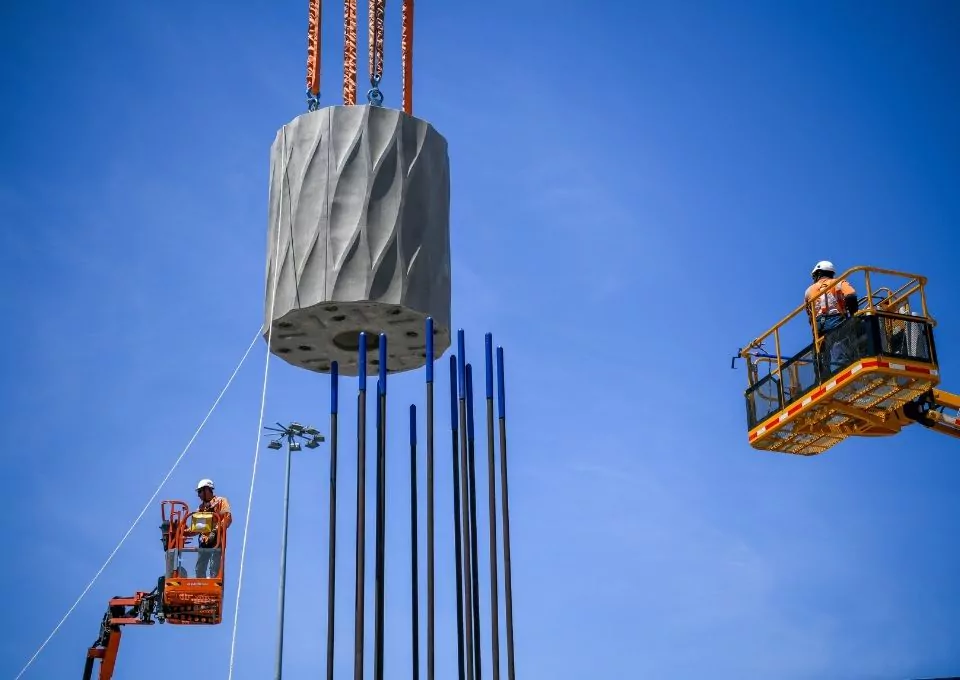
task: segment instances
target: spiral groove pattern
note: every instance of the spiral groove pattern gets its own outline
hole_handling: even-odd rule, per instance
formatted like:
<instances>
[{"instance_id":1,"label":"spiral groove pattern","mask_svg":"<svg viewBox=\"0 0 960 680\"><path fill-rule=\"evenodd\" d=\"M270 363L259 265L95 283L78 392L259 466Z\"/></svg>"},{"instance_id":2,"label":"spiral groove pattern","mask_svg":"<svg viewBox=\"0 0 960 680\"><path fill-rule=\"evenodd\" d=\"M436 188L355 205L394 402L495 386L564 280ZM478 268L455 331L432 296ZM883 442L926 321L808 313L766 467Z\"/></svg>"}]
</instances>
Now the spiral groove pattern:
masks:
<instances>
[{"instance_id":1,"label":"spiral groove pattern","mask_svg":"<svg viewBox=\"0 0 960 680\"><path fill-rule=\"evenodd\" d=\"M280 261L274 313L271 351L290 363L313 371L328 372L331 360L338 360L341 373L355 376L357 337L362 330L374 339L381 331L388 336L388 371L411 370L425 364L424 318L434 317L437 358L449 347L451 295L449 217L450 178L446 140L428 123L392 109L366 106L333 106L299 116L279 131L271 150L265 315L269 315L278 227L280 231ZM370 352L371 368L375 368L376 352Z\"/></svg>"}]
</instances>

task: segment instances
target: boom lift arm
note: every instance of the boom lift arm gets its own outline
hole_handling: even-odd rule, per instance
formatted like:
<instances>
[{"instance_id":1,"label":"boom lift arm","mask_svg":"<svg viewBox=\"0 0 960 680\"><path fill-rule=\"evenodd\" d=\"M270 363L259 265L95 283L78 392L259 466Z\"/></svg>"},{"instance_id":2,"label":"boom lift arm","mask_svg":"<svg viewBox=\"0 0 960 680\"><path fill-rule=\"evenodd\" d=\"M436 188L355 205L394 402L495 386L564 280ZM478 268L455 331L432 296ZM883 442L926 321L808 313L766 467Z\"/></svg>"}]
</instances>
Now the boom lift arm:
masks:
<instances>
[{"instance_id":1,"label":"boom lift arm","mask_svg":"<svg viewBox=\"0 0 960 680\"><path fill-rule=\"evenodd\" d=\"M957 414L960 410L960 395L949 393L941 390L933 389L918 399L904 405L899 411L897 415L907 420L916 422L933 431L960 439L960 419ZM955 414L951 416L943 412L945 408L954 410Z\"/></svg>"},{"instance_id":2,"label":"boom lift arm","mask_svg":"<svg viewBox=\"0 0 960 680\"><path fill-rule=\"evenodd\" d=\"M107 611L102 620L98 638L88 650L84 669L83 680L95 680L93 675L96 660L100 660L99 673L96 680L111 680L114 674L122 633L122 627L128 625L151 625L157 622L163 623L161 603L162 585L152 592L138 592L132 597L115 597L110 600Z\"/></svg>"}]
</instances>

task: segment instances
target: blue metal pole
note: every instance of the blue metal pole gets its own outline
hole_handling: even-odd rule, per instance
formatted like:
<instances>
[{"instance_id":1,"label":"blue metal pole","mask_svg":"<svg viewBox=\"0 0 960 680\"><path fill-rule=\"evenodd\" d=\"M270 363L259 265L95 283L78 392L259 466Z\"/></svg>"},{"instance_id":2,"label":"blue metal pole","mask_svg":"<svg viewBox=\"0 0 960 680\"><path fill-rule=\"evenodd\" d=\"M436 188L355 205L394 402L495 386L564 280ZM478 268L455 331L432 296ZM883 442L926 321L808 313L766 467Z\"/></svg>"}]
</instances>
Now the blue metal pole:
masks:
<instances>
[{"instance_id":1,"label":"blue metal pole","mask_svg":"<svg viewBox=\"0 0 960 680\"><path fill-rule=\"evenodd\" d=\"M365 485L366 475L365 471L366 443L366 395L367 361L366 333L362 332L359 335L358 360L358 402L357 435L357 512L356 537L355 627L354 666L354 680L363 680L364 645L365 543Z\"/></svg>"},{"instance_id":2,"label":"blue metal pole","mask_svg":"<svg viewBox=\"0 0 960 680\"><path fill-rule=\"evenodd\" d=\"M434 573L435 555L434 532L434 360L434 322L431 316L426 319L426 411L426 444L427 526L427 680L435 680L435 596Z\"/></svg>"},{"instance_id":3,"label":"blue metal pole","mask_svg":"<svg viewBox=\"0 0 960 680\"><path fill-rule=\"evenodd\" d=\"M466 406L465 393L466 389L465 350L464 329L458 329L458 376L460 446L461 488L460 492L463 504L462 519L462 534L464 570L464 582L465 591L463 595L465 611L464 619L465 625L466 662L467 680L474 680L474 647L472 606L473 600L472 591L471 566L472 560L470 539L471 533L469 517L468 459L467 446Z\"/></svg>"},{"instance_id":4,"label":"blue metal pole","mask_svg":"<svg viewBox=\"0 0 960 680\"><path fill-rule=\"evenodd\" d=\"M458 433L457 396L457 355L450 355L450 396L452 453L454 528L455 538L454 545L456 586L457 590L458 668L458 680L465 680L465 655L463 584L463 565L461 549L461 519L458 447L459 440Z\"/></svg>"},{"instance_id":5,"label":"blue metal pole","mask_svg":"<svg viewBox=\"0 0 960 680\"><path fill-rule=\"evenodd\" d=\"M417 502L417 439L416 432L417 428L416 405L410 404L410 490L411 512L411 580L412 674L412 678L416 680L420 677L419 668L419 603L418 580L418 543Z\"/></svg>"},{"instance_id":6,"label":"blue metal pole","mask_svg":"<svg viewBox=\"0 0 960 680\"><path fill-rule=\"evenodd\" d=\"M501 476L501 497L504 543L504 570L508 671L508 680L515 680L512 592L511 548L508 491L507 445L506 436L504 362L504 353L502 347L497 347L497 380Z\"/></svg>"},{"instance_id":7,"label":"blue metal pole","mask_svg":"<svg viewBox=\"0 0 960 680\"><path fill-rule=\"evenodd\" d=\"M331 367L330 446L330 485L329 516L328 583L327 649L327 680L334 680L334 632L335 610L336 532L337 491L336 485L337 473L338 438L338 396L339 386L338 361L332 361Z\"/></svg>"},{"instance_id":8,"label":"blue metal pole","mask_svg":"<svg viewBox=\"0 0 960 680\"><path fill-rule=\"evenodd\" d=\"M494 439L493 363L492 344L492 333L485 333L485 386L486 408L487 462L488 487L489 541L491 616L491 636L493 680L499 680L500 674L499 610L498 595L498 572L497 539L495 446Z\"/></svg>"},{"instance_id":9,"label":"blue metal pole","mask_svg":"<svg viewBox=\"0 0 960 680\"><path fill-rule=\"evenodd\" d=\"M472 597L474 645L474 655L476 680L481 680L482 675L481 636L481 629L479 599L479 566L476 484L475 445L472 366L467 362L465 372L466 402L467 417L468 465L469 485L471 545Z\"/></svg>"},{"instance_id":10,"label":"blue metal pole","mask_svg":"<svg viewBox=\"0 0 960 680\"><path fill-rule=\"evenodd\" d=\"M464 329L458 329L457 336L458 351L457 372L458 395L461 400L465 398L466 381L465 376L466 371L465 348L465 334Z\"/></svg>"},{"instance_id":11,"label":"blue metal pole","mask_svg":"<svg viewBox=\"0 0 960 680\"><path fill-rule=\"evenodd\" d=\"M375 600L375 641L374 674L375 680L383 680L384 676L385 555L386 454L386 406L387 384L387 336L381 332L379 339L378 417L377 458L377 506Z\"/></svg>"}]
</instances>

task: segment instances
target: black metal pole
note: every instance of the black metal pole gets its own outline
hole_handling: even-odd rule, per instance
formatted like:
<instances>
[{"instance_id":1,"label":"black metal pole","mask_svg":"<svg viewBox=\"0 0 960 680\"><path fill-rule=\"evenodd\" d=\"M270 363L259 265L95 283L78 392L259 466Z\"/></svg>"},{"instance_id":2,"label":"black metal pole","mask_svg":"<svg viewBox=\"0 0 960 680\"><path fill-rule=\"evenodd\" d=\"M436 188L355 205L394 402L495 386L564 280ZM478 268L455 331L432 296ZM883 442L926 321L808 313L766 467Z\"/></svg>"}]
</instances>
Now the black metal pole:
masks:
<instances>
[{"instance_id":1,"label":"black metal pole","mask_svg":"<svg viewBox=\"0 0 960 680\"><path fill-rule=\"evenodd\" d=\"M463 596L465 612L466 664L467 680L474 680L474 663L472 607L471 551L470 538L471 534L469 518L468 458L467 447L465 388L465 342L463 329L458 329L458 378L459 400L460 460L462 470L460 491L463 503L462 522L462 534L464 569L464 580L465 591Z\"/></svg>"},{"instance_id":2,"label":"black metal pole","mask_svg":"<svg viewBox=\"0 0 960 680\"><path fill-rule=\"evenodd\" d=\"M416 406L411 403L410 410L410 490L411 512L411 603L412 647L412 678L415 680L419 678L419 630L418 549L417 496L417 444L416 431L417 427Z\"/></svg>"},{"instance_id":3,"label":"black metal pole","mask_svg":"<svg viewBox=\"0 0 960 680\"><path fill-rule=\"evenodd\" d=\"M385 554L386 454L386 406L387 384L387 337L382 332L379 337L379 361L377 437L377 502L375 606L375 637L374 676L375 680L383 680L384 674Z\"/></svg>"},{"instance_id":4,"label":"black metal pole","mask_svg":"<svg viewBox=\"0 0 960 680\"><path fill-rule=\"evenodd\" d=\"M328 586L327 643L327 680L334 680L334 633L335 611L336 530L337 491L336 487L338 442L338 362L333 361L331 365L331 404L330 427L330 480L329 517Z\"/></svg>"},{"instance_id":5,"label":"black metal pole","mask_svg":"<svg viewBox=\"0 0 960 680\"><path fill-rule=\"evenodd\" d=\"M472 556L471 565L472 577L474 653L476 680L481 680L482 675L481 636L481 629L479 599L479 579L478 564L479 560L477 514L474 417L472 365L467 363L465 369L467 424L469 493L470 499L470 512L471 546Z\"/></svg>"},{"instance_id":6,"label":"black metal pole","mask_svg":"<svg viewBox=\"0 0 960 680\"><path fill-rule=\"evenodd\" d=\"M427 519L427 680L434 680L435 675L435 605L434 570L435 556L434 533L434 382L434 325L432 317L428 317L426 324L426 345L427 353L426 376L426 452Z\"/></svg>"},{"instance_id":7,"label":"black metal pole","mask_svg":"<svg viewBox=\"0 0 960 680\"><path fill-rule=\"evenodd\" d=\"M450 391L453 487L455 573L457 593L458 671L458 680L465 680L464 622L463 589L463 567L461 549L461 517L458 448L459 440L458 433L457 400L457 358L454 354L450 356Z\"/></svg>"},{"instance_id":8,"label":"black metal pole","mask_svg":"<svg viewBox=\"0 0 960 680\"><path fill-rule=\"evenodd\" d=\"M504 357L503 348L497 347L498 408L501 475L501 497L504 543L504 569L506 624L508 668L508 680L515 680L513 621L511 552L508 489L507 447L505 413Z\"/></svg>"},{"instance_id":9,"label":"black metal pole","mask_svg":"<svg viewBox=\"0 0 960 680\"><path fill-rule=\"evenodd\" d=\"M366 334L362 332L359 335L358 362L359 383L358 394L357 449L357 513L356 536L356 570L355 617L354 680L363 680L364 644L364 603L365 569L365 491L366 405L367 352L366 343Z\"/></svg>"},{"instance_id":10,"label":"black metal pole","mask_svg":"<svg viewBox=\"0 0 960 680\"><path fill-rule=\"evenodd\" d=\"M489 529L491 620L491 635L493 680L499 680L500 676L499 606L498 595L497 521L496 512L496 484L494 428L493 373L492 334L487 333L485 337L485 367L486 423L488 463L488 493Z\"/></svg>"}]
</instances>

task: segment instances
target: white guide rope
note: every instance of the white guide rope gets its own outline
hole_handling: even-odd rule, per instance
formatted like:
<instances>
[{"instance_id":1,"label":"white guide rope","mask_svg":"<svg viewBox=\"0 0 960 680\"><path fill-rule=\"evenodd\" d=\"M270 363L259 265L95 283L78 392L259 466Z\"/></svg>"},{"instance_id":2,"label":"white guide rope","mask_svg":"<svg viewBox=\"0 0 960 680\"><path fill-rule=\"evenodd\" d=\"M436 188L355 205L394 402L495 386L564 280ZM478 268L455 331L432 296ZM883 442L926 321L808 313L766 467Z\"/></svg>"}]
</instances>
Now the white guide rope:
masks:
<instances>
[{"instance_id":1,"label":"white guide rope","mask_svg":"<svg viewBox=\"0 0 960 680\"><path fill-rule=\"evenodd\" d=\"M280 266L280 238L282 222L283 190L286 167L286 148L285 137L286 125L282 129L282 143L280 193L278 204L277 235L276 240L272 291L270 302L269 316L270 324L267 330L267 349L262 388L260 411L252 472L244 524L233 625L232 629L228 676L228 680L233 680L236 645L236 636L239 618L240 600L250 518L261 443L271 353L270 349L272 336L274 313Z\"/></svg>"},{"instance_id":2,"label":"white guide rope","mask_svg":"<svg viewBox=\"0 0 960 680\"><path fill-rule=\"evenodd\" d=\"M124 535L74 603L16 677L17 680L25 673L79 604L112 560L139 522L154 503L155 499L187 453L217 407L238 373L262 333L262 327L257 332L237 366L198 427L162 481Z\"/></svg>"}]
</instances>

